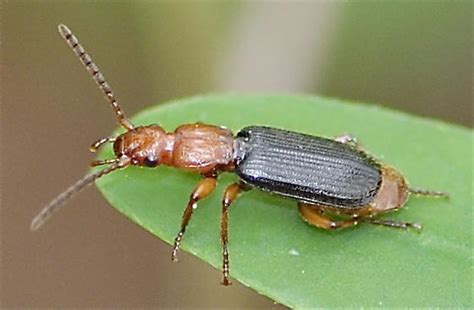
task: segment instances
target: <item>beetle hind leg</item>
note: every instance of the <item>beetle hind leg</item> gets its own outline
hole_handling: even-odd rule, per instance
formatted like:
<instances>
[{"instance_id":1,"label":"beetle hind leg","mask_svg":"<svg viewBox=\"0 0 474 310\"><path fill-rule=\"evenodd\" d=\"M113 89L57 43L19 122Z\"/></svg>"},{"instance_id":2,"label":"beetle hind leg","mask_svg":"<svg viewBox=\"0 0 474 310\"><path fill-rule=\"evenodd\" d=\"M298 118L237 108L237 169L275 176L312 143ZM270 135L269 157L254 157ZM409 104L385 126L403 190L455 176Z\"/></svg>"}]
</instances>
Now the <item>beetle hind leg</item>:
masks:
<instances>
[{"instance_id":1,"label":"beetle hind leg","mask_svg":"<svg viewBox=\"0 0 474 310\"><path fill-rule=\"evenodd\" d=\"M418 223L402 222L390 220L377 219L373 218L362 218L361 221L366 222L371 224L384 226L392 228L404 229L405 230L409 228L412 228L416 230L420 230L422 229L422 225Z\"/></svg>"},{"instance_id":2,"label":"beetle hind leg","mask_svg":"<svg viewBox=\"0 0 474 310\"><path fill-rule=\"evenodd\" d=\"M314 226L328 230L333 230L343 228L352 227L358 224L359 222L358 218L354 218L347 220L336 221L331 219L325 215L321 206L315 205L299 202L298 206L301 217L302 216L303 220Z\"/></svg>"},{"instance_id":3,"label":"beetle hind leg","mask_svg":"<svg viewBox=\"0 0 474 310\"><path fill-rule=\"evenodd\" d=\"M408 191L412 194L420 196L427 196L440 197L444 197L448 198L449 196L449 194L445 192L435 191L422 189L412 188L408 188Z\"/></svg>"}]
</instances>

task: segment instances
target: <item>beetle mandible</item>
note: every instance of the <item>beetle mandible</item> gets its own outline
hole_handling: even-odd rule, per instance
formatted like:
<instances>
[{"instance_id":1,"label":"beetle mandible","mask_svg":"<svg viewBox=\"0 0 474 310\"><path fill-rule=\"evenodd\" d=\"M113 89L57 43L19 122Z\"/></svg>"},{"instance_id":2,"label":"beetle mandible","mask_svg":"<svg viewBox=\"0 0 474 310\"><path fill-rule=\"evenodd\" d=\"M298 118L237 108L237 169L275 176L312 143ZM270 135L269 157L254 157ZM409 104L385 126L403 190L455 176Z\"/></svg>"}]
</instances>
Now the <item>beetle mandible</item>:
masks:
<instances>
[{"instance_id":1,"label":"beetle mandible","mask_svg":"<svg viewBox=\"0 0 474 310\"><path fill-rule=\"evenodd\" d=\"M201 174L203 178L192 192L182 218L180 229L176 237L171 255L173 261L177 261L177 255L187 226L199 201L210 195L216 187L219 174L223 172L235 172L241 180L227 187L222 202L221 231L220 235L223 249L223 285L231 284L229 275L228 228L229 208L242 192L255 188L296 200L302 218L311 225L330 230L354 226L362 222L404 229L410 228L421 229L421 224L380 219L377 215L402 208L411 194L431 196L447 196L446 193L411 188L400 172L368 155L353 136L347 134L331 139L262 126L245 127L235 135L227 128L199 123L181 125L172 132L167 132L158 125L134 126L125 116L108 82L74 35L67 26L60 24L58 28L61 35L92 76L112 106L120 124L127 131L114 138L102 138L93 143L90 150L95 153L104 143L112 143L116 158L92 161L91 166L108 165L104 169L88 174L51 201L32 221L31 229L36 230L72 196L101 177L114 171L131 166L156 167L160 165L167 165ZM343 220L335 219L335 215L342 216Z\"/></svg>"}]
</instances>

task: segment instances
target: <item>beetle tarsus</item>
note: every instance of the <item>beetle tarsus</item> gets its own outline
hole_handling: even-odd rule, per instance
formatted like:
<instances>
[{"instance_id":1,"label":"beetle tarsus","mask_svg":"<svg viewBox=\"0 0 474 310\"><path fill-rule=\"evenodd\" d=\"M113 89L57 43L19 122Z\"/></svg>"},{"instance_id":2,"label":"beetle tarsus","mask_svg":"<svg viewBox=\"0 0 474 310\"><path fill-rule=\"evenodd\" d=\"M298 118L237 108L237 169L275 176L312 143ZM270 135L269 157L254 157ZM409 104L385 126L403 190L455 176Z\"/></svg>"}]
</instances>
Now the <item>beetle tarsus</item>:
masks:
<instances>
[{"instance_id":1,"label":"beetle tarsus","mask_svg":"<svg viewBox=\"0 0 474 310\"><path fill-rule=\"evenodd\" d=\"M224 277L224 278L221 284L225 286L229 286L233 284L232 283L228 277Z\"/></svg>"},{"instance_id":2,"label":"beetle tarsus","mask_svg":"<svg viewBox=\"0 0 474 310\"><path fill-rule=\"evenodd\" d=\"M177 262L179 261L177 257L177 253L181 243L182 238L184 234L184 231L180 231L176 237L175 239L174 246L172 252L171 259L173 262Z\"/></svg>"},{"instance_id":3,"label":"beetle tarsus","mask_svg":"<svg viewBox=\"0 0 474 310\"><path fill-rule=\"evenodd\" d=\"M408 187L408 191L412 194L421 196L425 196L442 197L449 198L449 194L445 192L428 190L423 189L409 188Z\"/></svg>"},{"instance_id":4,"label":"beetle tarsus","mask_svg":"<svg viewBox=\"0 0 474 310\"><path fill-rule=\"evenodd\" d=\"M417 231L419 231L422 229L422 225L418 223L402 222L395 221L391 220L384 220L380 219L366 218L367 219L363 219L363 221L371 224L384 226L392 228L395 228L407 230L409 228L411 228Z\"/></svg>"}]
</instances>

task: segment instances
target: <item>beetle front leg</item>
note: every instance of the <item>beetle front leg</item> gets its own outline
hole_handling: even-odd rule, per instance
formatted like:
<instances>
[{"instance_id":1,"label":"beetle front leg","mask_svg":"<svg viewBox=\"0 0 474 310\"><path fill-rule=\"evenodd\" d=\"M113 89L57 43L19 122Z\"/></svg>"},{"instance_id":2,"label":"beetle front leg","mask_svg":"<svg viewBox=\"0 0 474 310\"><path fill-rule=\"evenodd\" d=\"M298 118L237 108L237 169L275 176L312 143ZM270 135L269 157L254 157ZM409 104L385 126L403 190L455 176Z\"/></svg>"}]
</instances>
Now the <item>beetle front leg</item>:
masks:
<instances>
[{"instance_id":1,"label":"beetle front leg","mask_svg":"<svg viewBox=\"0 0 474 310\"><path fill-rule=\"evenodd\" d=\"M193 190L186 208L183 214L182 219L181 226L180 230L175 239L174 246L172 252L172 261L177 261L177 254L185 232L187 226L194 211L197 207L197 202L201 200L206 197L213 192L217 184L217 179L216 175L211 177L207 177L199 182L195 189Z\"/></svg>"},{"instance_id":2,"label":"beetle front leg","mask_svg":"<svg viewBox=\"0 0 474 310\"><path fill-rule=\"evenodd\" d=\"M243 184L239 183L234 183L226 188L224 195L222 203L223 207L222 209L221 226L221 241L223 248L223 280L222 284L226 286L232 284L229 277L230 269L229 263L228 240L228 210L231 205L238 197L242 191L248 190Z\"/></svg>"},{"instance_id":3,"label":"beetle front leg","mask_svg":"<svg viewBox=\"0 0 474 310\"><path fill-rule=\"evenodd\" d=\"M322 207L317 205L307 204L299 201L298 205L299 211L304 220L310 224L327 230L333 230L341 228L351 227L357 225L359 222L357 218L353 218L349 220L339 221L335 221L329 218L323 214Z\"/></svg>"}]
</instances>

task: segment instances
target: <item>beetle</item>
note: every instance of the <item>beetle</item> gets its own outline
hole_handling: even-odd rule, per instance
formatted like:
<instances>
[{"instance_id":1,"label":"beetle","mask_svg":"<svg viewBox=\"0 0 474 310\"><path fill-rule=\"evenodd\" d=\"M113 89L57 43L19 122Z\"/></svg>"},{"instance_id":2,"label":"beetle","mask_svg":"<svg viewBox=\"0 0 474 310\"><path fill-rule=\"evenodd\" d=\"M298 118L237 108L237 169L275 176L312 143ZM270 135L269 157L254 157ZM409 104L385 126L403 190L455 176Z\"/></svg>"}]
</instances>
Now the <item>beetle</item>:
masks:
<instances>
[{"instance_id":1,"label":"beetle","mask_svg":"<svg viewBox=\"0 0 474 310\"><path fill-rule=\"evenodd\" d=\"M179 231L175 239L171 257L175 261L188 224L197 207L197 203L211 194L216 187L218 176L224 172L236 173L240 180L226 188L222 203L221 228L220 234L222 246L223 264L223 285L231 285L228 243L229 208L241 193L254 188L295 200L303 220L314 226L329 230L351 227L363 222L397 228L406 229L410 227L417 230L421 229L421 224L381 219L377 216L403 207L411 194L431 196L447 196L446 193L411 188L401 173L394 168L382 163L367 153L352 135L346 134L330 139L263 126L252 126L242 129L235 135L224 127L200 123L181 125L172 132L168 132L158 125L135 126L125 116L108 82L69 28L62 24L57 27L61 35L81 61L104 93L117 117L119 123L126 131L114 138L106 137L93 143L90 149L93 153L106 143L112 143L116 158L92 161L91 166L106 166L104 169L88 174L51 201L32 221L31 229L36 230L73 195L103 176L129 166L154 167L166 165L201 174L203 178L193 190L183 214Z\"/></svg>"}]
</instances>

